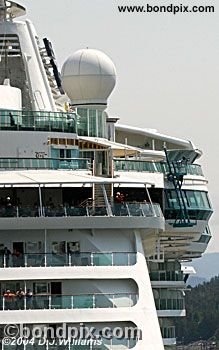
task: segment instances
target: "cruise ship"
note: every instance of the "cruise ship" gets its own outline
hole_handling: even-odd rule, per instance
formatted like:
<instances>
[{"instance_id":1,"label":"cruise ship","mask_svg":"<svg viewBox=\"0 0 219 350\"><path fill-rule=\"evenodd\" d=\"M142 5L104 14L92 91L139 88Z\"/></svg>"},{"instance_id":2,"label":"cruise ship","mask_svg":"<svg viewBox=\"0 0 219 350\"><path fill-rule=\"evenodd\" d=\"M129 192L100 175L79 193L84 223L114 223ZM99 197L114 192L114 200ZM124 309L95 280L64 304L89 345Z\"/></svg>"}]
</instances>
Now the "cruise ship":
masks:
<instances>
[{"instance_id":1,"label":"cruise ship","mask_svg":"<svg viewBox=\"0 0 219 350\"><path fill-rule=\"evenodd\" d=\"M155 130L125 125L119 119L107 113L107 101L116 84L116 72L114 64L106 54L96 49L82 49L72 54L59 69L50 38L39 38L30 20L20 20L26 13L24 6L12 1L0 0L0 219L0 322L2 350L21 349L90 349L119 350L132 349L157 350L170 349L176 345L174 318L185 316L186 281L189 275L196 272L186 262L201 256L211 238L208 222L213 211L208 196L207 181L198 162L202 153L192 142L159 133ZM76 339L68 332L67 343L59 342L57 330L80 330ZM91 337L80 329L95 329ZM39 338L40 330L48 329L47 335Z\"/></svg>"}]
</instances>

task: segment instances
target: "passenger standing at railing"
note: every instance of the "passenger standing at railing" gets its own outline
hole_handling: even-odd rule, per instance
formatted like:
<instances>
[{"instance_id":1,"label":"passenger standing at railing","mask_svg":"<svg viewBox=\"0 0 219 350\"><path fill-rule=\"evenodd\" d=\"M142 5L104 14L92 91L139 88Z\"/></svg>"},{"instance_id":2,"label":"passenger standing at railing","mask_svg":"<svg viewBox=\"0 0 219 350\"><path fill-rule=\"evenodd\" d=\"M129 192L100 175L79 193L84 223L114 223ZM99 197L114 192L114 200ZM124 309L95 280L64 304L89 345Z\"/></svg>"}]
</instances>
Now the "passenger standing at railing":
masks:
<instances>
[{"instance_id":1,"label":"passenger standing at railing","mask_svg":"<svg viewBox=\"0 0 219 350\"><path fill-rule=\"evenodd\" d=\"M32 291L29 289L27 289L26 296L26 308L28 309L32 309L33 295Z\"/></svg>"},{"instance_id":2,"label":"passenger standing at railing","mask_svg":"<svg viewBox=\"0 0 219 350\"><path fill-rule=\"evenodd\" d=\"M9 290L7 290L7 291L3 293L5 305L5 310L11 310L15 309L15 304L14 306L15 298L15 294Z\"/></svg>"},{"instance_id":3,"label":"passenger standing at railing","mask_svg":"<svg viewBox=\"0 0 219 350\"><path fill-rule=\"evenodd\" d=\"M24 309L24 301L25 293L21 287L16 293L16 299L17 309Z\"/></svg>"},{"instance_id":4,"label":"passenger standing at railing","mask_svg":"<svg viewBox=\"0 0 219 350\"><path fill-rule=\"evenodd\" d=\"M118 203L124 203L124 201L125 197L123 193L117 192L116 194L115 201Z\"/></svg>"},{"instance_id":5,"label":"passenger standing at railing","mask_svg":"<svg viewBox=\"0 0 219 350\"><path fill-rule=\"evenodd\" d=\"M15 120L11 112L9 112L10 123L10 127L11 125L12 127L16 125Z\"/></svg>"},{"instance_id":6,"label":"passenger standing at railing","mask_svg":"<svg viewBox=\"0 0 219 350\"><path fill-rule=\"evenodd\" d=\"M5 264L5 267L9 267L9 263L11 252L6 246L4 249L4 259L3 263Z\"/></svg>"},{"instance_id":7,"label":"passenger standing at railing","mask_svg":"<svg viewBox=\"0 0 219 350\"><path fill-rule=\"evenodd\" d=\"M120 216L121 215L122 205L123 207L125 197L123 193L118 192L116 193L115 202L116 202L115 209L115 214L116 216Z\"/></svg>"}]
</instances>

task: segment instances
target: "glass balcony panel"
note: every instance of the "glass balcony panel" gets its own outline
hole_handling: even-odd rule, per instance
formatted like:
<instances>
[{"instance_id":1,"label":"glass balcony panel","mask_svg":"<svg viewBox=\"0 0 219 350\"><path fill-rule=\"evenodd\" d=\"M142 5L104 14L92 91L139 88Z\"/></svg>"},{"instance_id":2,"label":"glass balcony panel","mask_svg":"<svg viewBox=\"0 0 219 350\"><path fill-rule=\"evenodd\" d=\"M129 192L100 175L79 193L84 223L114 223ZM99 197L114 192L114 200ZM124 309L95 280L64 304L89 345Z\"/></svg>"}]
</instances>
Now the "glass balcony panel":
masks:
<instances>
[{"instance_id":1,"label":"glass balcony panel","mask_svg":"<svg viewBox=\"0 0 219 350\"><path fill-rule=\"evenodd\" d=\"M99 294L95 295L95 307L98 308L113 308L114 306L113 299L113 295L106 295L108 294L104 295L97 295Z\"/></svg>"},{"instance_id":2,"label":"glass balcony panel","mask_svg":"<svg viewBox=\"0 0 219 350\"><path fill-rule=\"evenodd\" d=\"M113 253L113 265L116 266L125 266L132 265L131 262L131 252L129 256L129 253Z\"/></svg>"},{"instance_id":3,"label":"glass balcony panel","mask_svg":"<svg viewBox=\"0 0 219 350\"><path fill-rule=\"evenodd\" d=\"M1 209L3 209L2 211L3 217L17 217L18 213L17 212L17 208L12 206L13 207L6 207Z\"/></svg>"},{"instance_id":4,"label":"glass balcony panel","mask_svg":"<svg viewBox=\"0 0 219 350\"><path fill-rule=\"evenodd\" d=\"M94 307L93 302L93 295L74 295L73 298L73 307L74 309L79 308L92 308Z\"/></svg>"},{"instance_id":5,"label":"glass balcony panel","mask_svg":"<svg viewBox=\"0 0 219 350\"><path fill-rule=\"evenodd\" d=\"M159 280L162 281L168 280L168 274L167 276L168 272L166 275L166 271L160 271L159 276Z\"/></svg>"},{"instance_id":6,"label":"glass balcony panel","mask_svg":"<svg viewBox=\"0 0 219 350\"><path fill-rule=\"evenodd\" d=\"M174 299L168 299L166 300L167 310L175 309L174 306Z\"/></svg>"},{"instance_id":7,"label":"glass balcony panel","mask_svg":"<svg viewBox=\"0 0 219 350\"><path fill-rule=\"evenodd\" d=\"M128 264L129 266L137 264L136 263L136 253L128 253Z\"/></svg>"},{"instance_id":8,"label":"glass balcony panel","mask_svg":"<svg viewBox=\"0 0 219 350\"><path fill-rule=\"evenodd\" d=\"M133 203L129 203L128 206L129 212L131 217L132 216L142 216L144 215L141 207L139 204L140 203L136 203L135 205L135 203L131 204Z\"/></svg>"},{"instance_id":9,"label":"glass balcony panel","mask_svg":"<svg viewBox=\"0 0 219 350\"><path fill-rule=\"evenodd\" d=\"M45 266L45 255L43 254L25 254L25 265L29 267L36 267Z\"/></svg>"},{"instance_id":10,"label":"glass balcony panel","mask_svg":"<svg viewBox=\"0 0 219 350\"><path fill-rule=\"evenodd\" d=\"M151 271L153 272L150 272L150 277L151 281L159 281L159 273L155 271Z\"/></svg>"},{"instance_id":11,"label":"glass balcony panel","mask_svg":"<svg viewBox=\"0 0 219 350\"><path fill-rule=\"evenodd\" d=\"M137 340L135 339L130 338L129 340L128 338L128 348L131 349L135 347L137 343Z\"/></svg>"},{"instance_id":12,"label":"glass balcony panel","mask_svg":"<svg viewBox=\"0 0 219 350\"><path fill-rule=\"evenodd\" d=\"M145 203L146 204L141 204L141 207L143 212L146 217L154 216L154 215L151 204Z\"/></svg>"},{"instance_id":13,"label":"glass balcony panel","mask_svg":"<svg viewBox=\"0 0 219 350\"><path fill-rule=\"evenodd\" d=\"M98 206L100 207L90 207L88 208L89 216L107 216L107 212L106 207L102 206Z\"/></svg>"},{"instance_id":14,"label":"glass balcony panel","mask_svg":"<svg viewBox=\"0 0 219 350\"><path fill-rule=\"evenodd\" d=\"M129 216L129 214L128 209L126 204L124 204L114 203L112 209L113 215L116 216Z\"/></svg>"},{"instance_id":15,"label":"glass balcony panel","mask_svg":"<svg viewBox=\"0 0 219 350\"><path fill-rule=\"evenodd\" d=\"M159 308L161 310L167 310L168 308L167 304L167 300L165 299L160 299Z\"/></svg>"},{"instance_id":16,"label":"glass balcony panel","mask_svg":"<svg viewBox=\"0 0 219 350\"><path fill-rule=\"evenodd\" d=\"M134 301L135 301L132 295L133 294L115 294L112 300L112 296L111 299L113 302L115 308L120 307L130 307L134 305Z\"/></svg>"},{"instance_id":17,"label":"glass balcony panel","mask_svg":"<svg viewBox=\"0 0 219 350\"><path fill-rule=\"evenodd\" d=\"M70 254L64 253L36 253L16 254L12 254L8 256L0 255L0 268L15 267L35 267L58 266L122 266L128 266L136 264L136 253L123 252L103 253L94 253L74 252ZM156 274L156 281L157 279L157 272ZM152 279L152 272L151 277Z\"/></svg>"},{"instance_id":18,"label":"glass balcony panel","mask_svg":"<svg viewBox=\"0 0 219 350\"><path fill-rule=\"evenodd\" d=\"M18 213L19 217L34 217L38 216L38 208L34 209L36 208L26 207L19 207L18 209Z\"/></svg>"},{"instance_id":19,"label":"glass balcony panel","mask_svg":"<svg viewBox=\"0 0 219 350\"><path fill-rule=\"evenodd\" d=\"M44 207L45 216L50 217L59 217L66 216L65 208L64 207L60 205L59 207L54 208L48 207Z\"/></svg>"},{"instance_id":20,"label":"glass balcony panel","mask_svg":"<svg viewBox=\"0 0 219 350\"><path fill-rule=\"evenodd\" d=\"M96 266L111 266L112 264L112 253L94 253L93 256L93 265ZM115 257L116 252L115 254L114 252L113 257Z\"/></svg>"},{"instance_id":21,"label":"glass balcony panel","mask_svg":"<svg viewBox=\"0 0 219 350\"><path fill-rule=\"evenodd\" d=\"M33 309L49 309L49 297L48 295L42 296L44 295L38 296L37 295L33 296L32 310Z\"/></svg>"},{"instance_id":22,"label":"glass balcony panel","mask_svg":"<svg viewBox=\"0 0 219 350\"><path fill-rule=\"evenodd\" d=\"M67 208L67 216L87 216L87 212L86 208L79 208L73 207L71 208Z\"/></svg>"},{"instance_id":23,"label":"glass balcony panel","mask_svg":"<svg viewBox=\"0 0 219 350\"><path fill-rule=\"evenodd\" d=\"M47 254L46 258L47 264L47 266L67 266L69 263L68 255L66 254L57 254L53 253L55 254Z\"/></svg>"},{"instance_id":24,"label":"glass balcony panel","mask_svg":"<svg viewBox=\"0 0 219 350\"><path fill-rule=\"evenodd\" d=\"M128 347L128 339L124 338L122 339L118 339L114 337L112 339L112 349L116 349L114 350L118 349L122 350L122 349L126 350Z\"/></svg>"},{"instance_id":25,"label":"glass balcony panel","mask_svg":"<svg viewBox=\"0 0 219 350\"><path fill-rule=\"evenodd\" d=\"M53 295L51 297L51 309L72 309L73 305L73 296L54 295Z\"/></svg>"},{"instance_id":26,"label":"glass balcony panel","mask_svg":"<svg viewBox=\"0 0 219 350\"><path fill-rule=\"evenodd\" d=\"M25 257L24 255L19 253L20 254L15 253L15 255L13 252L12 257L12 267L24 267L25 265Z\"/></svg>"}]
</instances>

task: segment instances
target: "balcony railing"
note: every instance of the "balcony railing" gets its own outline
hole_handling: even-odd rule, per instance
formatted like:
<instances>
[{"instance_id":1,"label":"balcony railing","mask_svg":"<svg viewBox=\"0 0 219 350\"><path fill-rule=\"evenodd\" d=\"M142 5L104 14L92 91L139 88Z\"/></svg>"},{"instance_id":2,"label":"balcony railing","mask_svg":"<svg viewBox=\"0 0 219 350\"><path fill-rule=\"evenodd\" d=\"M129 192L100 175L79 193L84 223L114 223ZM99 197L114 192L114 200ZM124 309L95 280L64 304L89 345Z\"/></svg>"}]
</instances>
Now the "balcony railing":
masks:
<instances>
[{"instance_id":1,"label":"balcony railing","mask_svg":"<svg viewBox=\"0 0 219 350\"><path fill-rule=\"evenodd\" d=\"M115 159L114 162L115 171L130 171L143 172L162 173L166 174L168 173L168 169L166 164L161 162L152 162L140 160L124 160ZM204 176L202 170L201 166L197 164L188 164L186 168L186 174L200 176Z\"/></svg>"},{"instance_id":2,"label":"balcony railing","mask_svg":"<svg viewBox=\"0 0 219 350\"><path fill-rule=\"evenodd\" d=\"M19 256L13 255L0 255L0 268L15 267L38 267L71 266L130 266L136 264L136 253L130 252L107 252L103 253L95 252L77 252L69 254L41 253L22 254Z\"/></svg>"},{"instance_id":3,"label":"balcony railing","mask_svg":"<svg viewBox=\"0 0 219 350\"><path fill-rule=\"evenodd\" d=\"M46 217L66 217L85 216L89 217L96 216L109 216L108 212L108 208L105 206L98 206L76 207L66 207L61 205L58 207L53 208L51 207L45 207L41 208L37 207L33 208L29 207L20 207L16 206L8 207L0 207L0 218L27 217L37 217L41 216ZM147 217L163 217L163 215L159 204L139 203L128 203L118 204L116 203L111 206L113 216L119 216L132 217L136 216Z\"/></svg>"},{"instance_id":4,"label":"balcony railing","mask_svg":"<svg viewBox=\"0 0 219 350\"><path fill-rule=\"evenodd\" d=\"M90 169L91 167L91 163L90 159L86 158L0 158L0 169L62 169L79 170Z\"/></svg>"},{"instance_id":5,"label":"balcony railing","mask_svg":"<svg viewBox=\"0 0 219 350\"><path fill-rule=\"evenodd\" d=\"M76 133L77 131L76 114L74 113L55 112L35 111L28 111L0 110L0 130L33 131L48 131L65 132Z\"/></svg>"},{"instance_id":6,"label":"balcony railing","mask_svg":"<svg viewBox=\"0 0 219 350\"><path fill-rule=\"evenodd\" d=\"M185 308L185 303L184 299L155 299L155 303L157 311L158 310L184 310Z\"/></svg>"},{"instance_id":7,"label":"balcony railing","mask_svg":"<svg viewBox=\"0 0 219 350\"><path fill-rule=\"evenodd\" d=\"M151 272L150 273L150 277L151 281L183 281L183 273L180 271L153 271Z\"/></svg>"},{"instance_id":8,"label":"balcony railing","mask_svg":"<svg viewBox=\"0 0 219 350\"><path fill-rule=\"evenodd\" d=\"M134 293L104 294L91 294L69 295L35 295L28 297L25 296L20 298L10 292L10 295L1 297L0 306L0 310L28 310L61 309L84 309L91 308L89 309L100 308L114 308L131 307L136 304L138 299L138 295Z\"/></svg>"},{"instance_id":9,"label":"balcony railing","mask_svg":"<svg viewBox=\"0 0 219 350\"><path fill-rule=\"evenodd\" d=\"M165 339L171 338L175 338L176 337L175 326L170 326L168 327L161 327L162 338L163 337Z\"/></svg>"}]
</instances>

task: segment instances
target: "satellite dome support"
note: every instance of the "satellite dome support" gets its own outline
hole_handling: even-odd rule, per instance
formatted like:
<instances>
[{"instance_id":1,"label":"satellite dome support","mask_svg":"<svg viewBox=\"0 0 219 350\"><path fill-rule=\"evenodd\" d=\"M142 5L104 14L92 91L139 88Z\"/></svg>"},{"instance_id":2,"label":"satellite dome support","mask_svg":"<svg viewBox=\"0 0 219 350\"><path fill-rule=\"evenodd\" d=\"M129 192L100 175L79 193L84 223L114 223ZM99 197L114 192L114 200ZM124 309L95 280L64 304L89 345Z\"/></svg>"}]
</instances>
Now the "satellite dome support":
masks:
<instances>
[{"instance_id":1,"label":"satellite dome support","mask_svg":"<svg viewBox=\"0 0 219 350\"><path fill-rule=\"evenodd\" d=\"M10 20L17 17L24 16L26 13L26 8L23 6L13 1L4 0L0 0L0 21Z\"/></svg>"}]
</instances>

